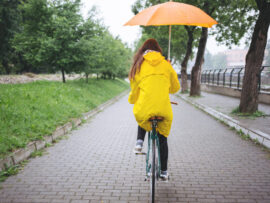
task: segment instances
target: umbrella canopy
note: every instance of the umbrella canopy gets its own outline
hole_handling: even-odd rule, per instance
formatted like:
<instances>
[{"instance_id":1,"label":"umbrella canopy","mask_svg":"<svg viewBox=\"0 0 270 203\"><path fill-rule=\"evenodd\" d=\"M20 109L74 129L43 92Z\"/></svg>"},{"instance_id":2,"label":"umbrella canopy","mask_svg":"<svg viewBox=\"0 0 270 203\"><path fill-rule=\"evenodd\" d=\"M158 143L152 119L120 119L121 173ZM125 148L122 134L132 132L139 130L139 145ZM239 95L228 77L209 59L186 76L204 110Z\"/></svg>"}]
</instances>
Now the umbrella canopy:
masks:
<instances>
[{"instance_id":1,"label":"umbrella canopy","mask_svg":"<svg viewBox=\"0 0 270 203\"><path fill-rule=\"evenodd\" d=\"M130 26L137 25L149 26L170 25L187 25L192 26L213 27L211 26L218 23L202 10L194 6L187 4L175 2L167 2L165 3L159 4L148 8L142 11L135 16L125 24L125 26L130 25Z\"/></svg>"},{"instance_id":2,"label":"umbrella canopy","mask_svg":"<svg viewBox=\"0 0 270 203\"><path fill-rule=\"evenodd\" d=\"M126 23L123 25L126 26L140 25L147 26L152 26L169 25L169 38L168 55L168 59L170 59L170 52L171 30L171 25L181 25L196 26L200 26L209 28L213 25L219 23L216 21L202 10L194 6L187 4L175 2L170 1L165 3L159 4L148 8L142 11L136 15Z\"/></svg>"}]
</instances>

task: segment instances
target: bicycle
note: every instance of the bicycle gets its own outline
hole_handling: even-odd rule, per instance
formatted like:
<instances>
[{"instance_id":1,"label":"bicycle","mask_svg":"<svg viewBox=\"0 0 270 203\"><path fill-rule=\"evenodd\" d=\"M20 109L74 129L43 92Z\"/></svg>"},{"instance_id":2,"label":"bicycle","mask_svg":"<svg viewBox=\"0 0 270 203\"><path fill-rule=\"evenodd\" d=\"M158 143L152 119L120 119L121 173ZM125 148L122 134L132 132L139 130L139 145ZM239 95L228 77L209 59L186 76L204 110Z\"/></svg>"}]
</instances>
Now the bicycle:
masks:
<instances>
[{"instance_id":1,"label":"bicycle","mask_svg":"<svg viewBox=\"0 0 270 203\"><path fill-rule=\"evenodd\" d=\"M156 179L157 181L160 177L161 171L160 148L158 135L156 130L158 122L162 122L164 118L159 116L154 116L149 119L152 125L152 131L148 131L148 147L147 154L144 152L140 152L136 151L135 154L140 155L138 154L145 155L146 155L146 174L145 181L150 180L150 202L154 203L155 199L155 191L156 185L155 187ZM176 102L170 102L171 104L178 105L178 103ZM152 158L150 162L149 163L150 151Z\"/></svg>"},{"instance_id":2,"label":"bicycle","mask_svg":"<svg viewBox=\"0 0 270 203\"><path fill-rule=\"evenodd\" d=\"M154 116L149 119L152 125L152 131L148 131L148 147L146 159L146 176L145 180L151 179L150 180L150 202L154 203L155 199L155 191L156 185L155 187L156 180L159 180L161 171L160 149L160 148L158 135L156 130L158 122L162 122L164 118L159 116ZM150 152L151 151L152 158L151 163L149 162ZM176 103L171 101L170 103L176 105L178 105L177 101Z\"/></svg>"},{"instance_id":3,"label":"bicycle","mask_svg":"<svg viewBox=\"0 0 270 203\"><path fill-rule=\"evenodd\" d=\"M146 159L146 176L145 181L149 179L150 185L150 202L154 203L155 199L155 186L156 180L158 180L160 176L161 167L160 163L160 151L159 140L156 129L158 122L161 122L163 119L163 117L156 116L149 119L149 120L152 124L152 131L148 131L148 147ZM150 152L151 151L152 158L151 163L149 162Z\"/></svg>"}]
</instances>

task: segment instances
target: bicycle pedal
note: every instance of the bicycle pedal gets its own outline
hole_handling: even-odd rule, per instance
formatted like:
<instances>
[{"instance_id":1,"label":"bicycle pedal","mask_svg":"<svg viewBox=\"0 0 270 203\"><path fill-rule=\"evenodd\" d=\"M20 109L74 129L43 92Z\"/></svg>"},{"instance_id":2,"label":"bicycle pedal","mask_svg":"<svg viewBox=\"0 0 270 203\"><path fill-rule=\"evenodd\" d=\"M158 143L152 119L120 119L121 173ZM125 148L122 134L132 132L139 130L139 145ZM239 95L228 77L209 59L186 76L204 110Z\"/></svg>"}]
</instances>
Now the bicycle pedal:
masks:
<instances>
[{"instance_id":1,"label":"bicycle pedal","mask_svg":"<svg viewBox=\"0 0 270 203\"><path fill-rule=\"evenodd\" d=\"M149 179L150 181L149 176L146 176L144 180L145 181L149 181Z\"/></svg>"},{"instance_id":2,"label":"bicycle pedal","mask_svg":"<svg viewBox=\"0 0 270 203\"><path fill-rule=\"evenodd\" d=\"M146 153L144 152L136 151L134 150L135 155L146 155Z\"/></svg>"}]
</instances>

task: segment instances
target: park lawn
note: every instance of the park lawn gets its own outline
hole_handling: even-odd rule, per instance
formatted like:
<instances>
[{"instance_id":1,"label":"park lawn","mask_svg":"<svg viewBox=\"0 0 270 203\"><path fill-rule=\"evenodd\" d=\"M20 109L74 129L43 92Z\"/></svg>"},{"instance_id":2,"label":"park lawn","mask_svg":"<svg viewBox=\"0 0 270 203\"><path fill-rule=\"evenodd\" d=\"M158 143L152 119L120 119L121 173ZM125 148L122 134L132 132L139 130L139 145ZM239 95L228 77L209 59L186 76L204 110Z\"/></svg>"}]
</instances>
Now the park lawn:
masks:
<instances>
[{"instance_id":1,"label":"park lawn","mask_svg":"<svg viewBox=\"0 0 270 203\"><path fill-rule=\"evenodd\" d=\"M117 79L113 80L89 79L88 85L84 80L80 79L81 80L69 81L65 84L61 82L40 81L24 84L4 84L0 85L0 158L1 158L18 148L25 147L30 141L39 140L45 135L49 135L55 130L57 126L64 124L72 118L80 117L82 113L87 112L129 88L129 84L122 80Z\"/></svg>"}]
</instances>

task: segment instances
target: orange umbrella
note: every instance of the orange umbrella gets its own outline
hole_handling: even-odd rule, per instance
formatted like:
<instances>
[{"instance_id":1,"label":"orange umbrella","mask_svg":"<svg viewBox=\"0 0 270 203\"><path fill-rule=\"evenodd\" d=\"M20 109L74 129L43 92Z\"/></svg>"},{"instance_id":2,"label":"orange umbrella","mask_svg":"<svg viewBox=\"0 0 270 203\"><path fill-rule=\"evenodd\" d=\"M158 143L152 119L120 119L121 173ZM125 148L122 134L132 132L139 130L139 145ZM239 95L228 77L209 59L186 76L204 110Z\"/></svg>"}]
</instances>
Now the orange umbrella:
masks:
<instances>
[{"instance_id":1,"label":"orange umbrella","mask_svg":"<svg viewBox=\"0 0 270 203\"><path fill-rule=\"evenodd\" d=\"M129 25L131 26L135 25L152 26L169 25L169 42L168 57L170 60L170 51L171 29L171 25L179 25L200 26L209 28L213 25L218 23L202 10L194 6L187 4L175 2L171 1L153 6L146 9L142 11L135 16L126 23L125 26Z\"/></svg>"}]
</instances>

